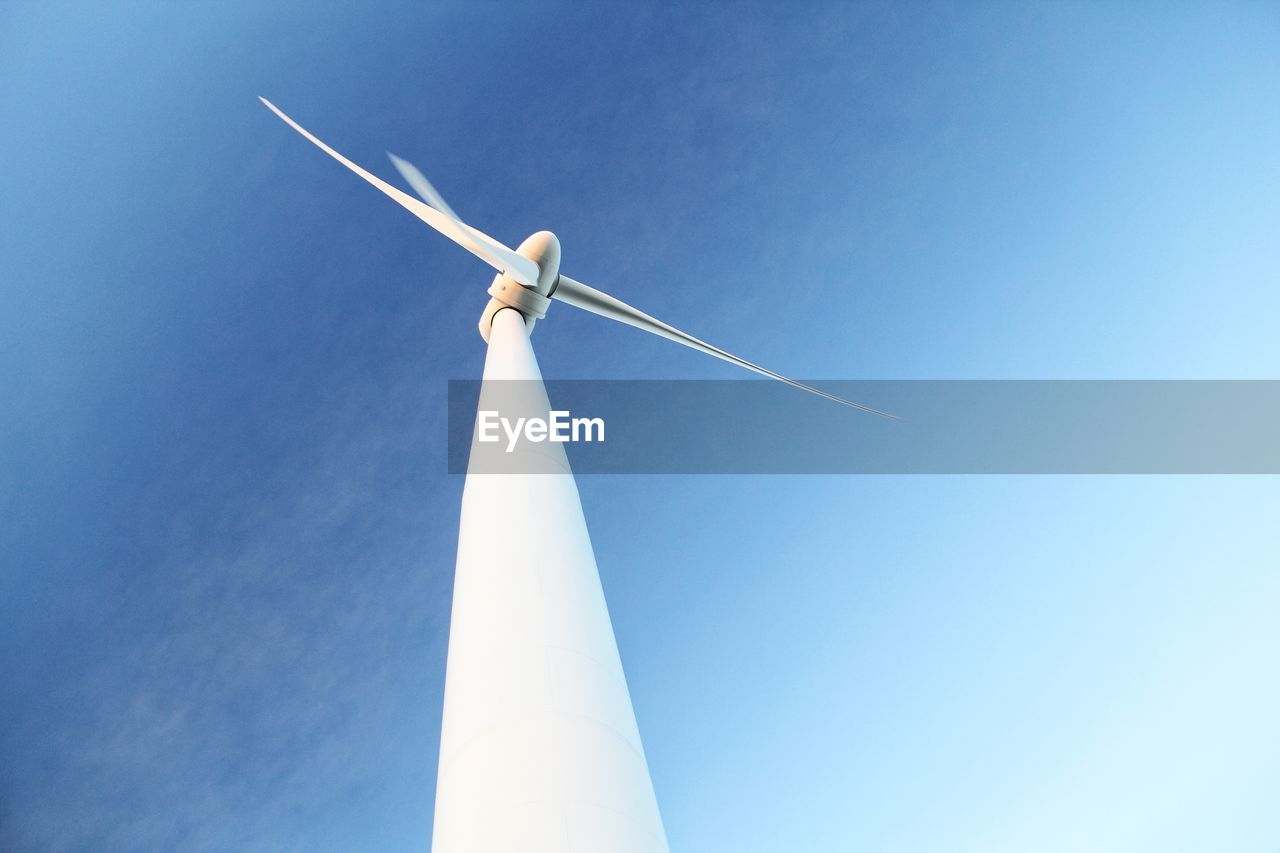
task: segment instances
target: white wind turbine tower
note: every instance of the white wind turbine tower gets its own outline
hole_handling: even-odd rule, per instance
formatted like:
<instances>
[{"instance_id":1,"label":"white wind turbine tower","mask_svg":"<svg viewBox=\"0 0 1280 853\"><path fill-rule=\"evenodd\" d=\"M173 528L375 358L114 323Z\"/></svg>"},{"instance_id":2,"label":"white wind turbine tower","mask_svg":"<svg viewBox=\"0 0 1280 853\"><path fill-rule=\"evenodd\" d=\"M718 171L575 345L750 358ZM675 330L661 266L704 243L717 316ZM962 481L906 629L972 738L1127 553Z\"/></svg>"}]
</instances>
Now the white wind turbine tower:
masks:
<instances>
[{"instance_id":1,"label":"white wind turbine tower","mask_svg":"<svg viewBox=\"0 0 1280 853\"><path fill-rule=\"evenodd\" d=\"M478 473L474 446L463 493L448 654L433 834L434 853L654 853L668 848L572 472L560 444L538 444L536 450L512 453L514 471L529 471L528 454L537 454L536 468L559 473ZM894 417L794 381L703 342L612 297L559 273L560 249L556 236L544 230L529 237L515 251L462 222L415 167L391 154L395 166L424 202L400 191L337 153L263 98L263 103L296 131L426 223L498 270L479 327L488 347L481 390L481 409L496 380L529 380L520 387L536 389L517 402L522 410L545 417L550 409L528 335L555 299L655 334L853 408Z\"/></svg>"}]
</instances>

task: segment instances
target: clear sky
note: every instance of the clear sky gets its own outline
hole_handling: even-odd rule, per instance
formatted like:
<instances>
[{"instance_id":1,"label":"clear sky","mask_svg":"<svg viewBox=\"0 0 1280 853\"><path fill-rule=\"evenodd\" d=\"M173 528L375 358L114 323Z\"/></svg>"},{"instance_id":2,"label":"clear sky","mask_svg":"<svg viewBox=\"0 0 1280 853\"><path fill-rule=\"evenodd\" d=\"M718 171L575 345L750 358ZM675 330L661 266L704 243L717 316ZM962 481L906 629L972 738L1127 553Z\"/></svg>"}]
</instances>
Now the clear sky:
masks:
<instances>
[{"instance_id":1,"label":"clear sky","mask_svg":"<svg viewBox=\"0 0 1280 853\"><path fill-rule=\"evenodd\" d=\"M390 177L387 148L418 163L463 217L511 245L541 227L560 234L566 271L743 356L803 378L1277 378L1280 370L1280 11L1272 4L626 4L91 4L16 1L0 5L0 841L4 850L417 850L429 839L460 478L444 475L446 380L478 377L485 350L475 328L491 273L291 133L255 99L264 94L353 159ZM668 834L676 851L1277 851L1280 772L1280 484L1267 477L610 477L583 478L581 491ZM548 378L738 378L731 367L559 305L533 336Z\"/></svg>"}]
</instances>

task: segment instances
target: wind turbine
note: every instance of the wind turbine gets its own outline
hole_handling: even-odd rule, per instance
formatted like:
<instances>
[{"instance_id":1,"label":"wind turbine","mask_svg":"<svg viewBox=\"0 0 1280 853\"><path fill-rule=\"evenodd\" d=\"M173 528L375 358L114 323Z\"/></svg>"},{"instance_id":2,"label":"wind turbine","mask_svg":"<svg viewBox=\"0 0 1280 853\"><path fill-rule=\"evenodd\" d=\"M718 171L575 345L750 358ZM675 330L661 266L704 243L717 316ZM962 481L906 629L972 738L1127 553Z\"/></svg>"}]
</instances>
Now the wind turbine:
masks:
<instances>
[{"instance_id":1,"label":"wind turbine","mask_svg":"<svg viewBox=\"0 0 1280 853\"><path fill-rule=\"evenodd\" d=\"M478 473L474 446L463 493L447 664L433 835L434 853L654 853L668 848L572 472L560 444L538 444L539 462L558 474ZM426 223L497 270L479 326L488 347L481 390L481 409L502 380L524 380L521 387L535 389L518 402L523 409L544 415L551 410L528 335L554 299L637 328L850 407L890 418L894 416L799 383L711 345L559 272L560 245L552 232L536 232L514 250L461 221L417 168L392 154L391 161L422 200L401 191L342 156L262 97L262 102L293 129ZM517 452L511 470L524 470Z\"/></svg>"}]
</instances>

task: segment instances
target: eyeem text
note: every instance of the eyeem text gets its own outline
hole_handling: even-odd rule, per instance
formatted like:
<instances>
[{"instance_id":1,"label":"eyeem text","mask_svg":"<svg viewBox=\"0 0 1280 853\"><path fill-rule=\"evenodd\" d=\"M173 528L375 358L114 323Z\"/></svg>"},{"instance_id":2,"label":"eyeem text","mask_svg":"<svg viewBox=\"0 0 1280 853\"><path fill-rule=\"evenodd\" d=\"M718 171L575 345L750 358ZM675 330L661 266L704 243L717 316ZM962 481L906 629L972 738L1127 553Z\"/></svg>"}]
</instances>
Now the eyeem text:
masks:
<instances>
[{"instance_id":1,"label":"eyeem text","mask_svg":"<svg viewBox=\"0 0 1280 853\"><path fill-rule=\"evenodd\" d=\"M507 418L492 410L479 410L477 421L477 441L484 443L498 443L505 435L507 453L512 453L521 437L532 443L551 442L603 442L605 438L605 426L603 418L574 418L569 411L551 410L548 418L530 417Z\"/></svg>"}]
</instances>

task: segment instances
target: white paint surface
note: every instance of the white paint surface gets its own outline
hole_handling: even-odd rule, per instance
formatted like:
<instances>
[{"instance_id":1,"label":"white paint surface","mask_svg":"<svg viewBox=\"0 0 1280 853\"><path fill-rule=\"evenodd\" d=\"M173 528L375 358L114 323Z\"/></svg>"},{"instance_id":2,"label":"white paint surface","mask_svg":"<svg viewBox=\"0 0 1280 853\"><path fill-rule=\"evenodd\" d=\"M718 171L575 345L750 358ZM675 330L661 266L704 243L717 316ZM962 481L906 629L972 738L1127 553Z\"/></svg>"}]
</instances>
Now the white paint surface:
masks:
<instances>
[{"instance_id":1,"label":"white paint surface","mask_svg":"<svg viewBox=\"0 0 1280 853\"><path fill-rule=\"evenodd\" d=\"M447 668L433 843L435 853L649 853L668 850L576 487L561 444L522 444L512 456L518 470L531 470L521 454L534 453L560 474L468 474L463 497ZM538 380L522 406L544 417L549 408L523 318L508 308L494 315L484 375L485 384L502 379ZM503 405L510 412L511 395L503 394Z\"/></svg>"}]
</instances>

